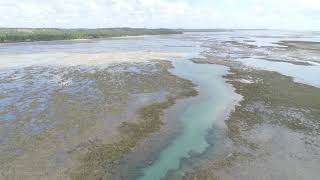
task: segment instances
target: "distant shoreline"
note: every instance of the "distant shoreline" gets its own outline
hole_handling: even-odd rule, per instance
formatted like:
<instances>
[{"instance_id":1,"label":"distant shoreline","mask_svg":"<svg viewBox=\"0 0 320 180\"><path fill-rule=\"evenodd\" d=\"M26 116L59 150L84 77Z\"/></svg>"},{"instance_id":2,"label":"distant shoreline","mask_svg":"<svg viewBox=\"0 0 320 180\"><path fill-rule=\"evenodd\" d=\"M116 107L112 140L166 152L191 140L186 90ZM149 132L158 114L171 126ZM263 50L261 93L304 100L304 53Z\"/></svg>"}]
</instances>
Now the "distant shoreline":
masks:
<instances>
[{"instance_id":1,"label":"distant shoreline","mask_svg":"<svg viewBox=\"0 0 320 180\"><path fill-rule=\"evenodd\" d=\"M94 29L82 28L65 29L61 28L12 28L0 27L0 44L10 43L27 42L51 41L66 40L85 40L98 39L118 37L124 37L148 35L158 35L179 34L197 32L221 32L244 31L262 31L277 30L275 29L226 29L222 28L208 29L187 29L179 28L175 29L161 28L154 29L142 28L130 28L126 27L116 28L98 28ZM311 31L314 33L320 33L317 31Z\"/></svg>"},{"instance_id":2,"label":"distant shoreline","mask_svg":"<svg viewBox=\"0 0 320 180\"><path fill-rule=\"evenodd\" d=\"M41 41L72 40L95 39L115 37L131 36L150 35L175 34L179 34L183 33L180 31L169 29L157 29L135 28L112 28L90 29L68 29L46 28L0 28L0 44L3 43L29 42Z\"/></svg>"}]
</instances>

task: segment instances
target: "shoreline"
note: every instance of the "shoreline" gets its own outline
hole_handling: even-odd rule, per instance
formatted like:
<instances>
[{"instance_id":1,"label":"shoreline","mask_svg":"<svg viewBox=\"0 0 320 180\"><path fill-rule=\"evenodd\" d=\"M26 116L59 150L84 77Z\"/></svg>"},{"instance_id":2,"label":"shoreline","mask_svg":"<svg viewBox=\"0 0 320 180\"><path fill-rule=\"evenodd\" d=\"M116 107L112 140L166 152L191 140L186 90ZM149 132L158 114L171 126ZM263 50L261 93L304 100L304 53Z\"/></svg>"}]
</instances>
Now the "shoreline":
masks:
<instances>
[{"instance_id":1,"label":"shoreline","mask_svg":"<svg viewBox=\"0 0 320 180\"><path fill-rule=\"evenodd\" d=\"M0 42L0 47L3 45L15 45L33 43L44 43L42 44L49 43L56 43L54 42L61 43L66 42L66 43L70 42L70 43L74 42L75 43L79 43L84 42L89 43L93 41L100 41L114 39L139 38L156 36L169 35L176 35L181 33L173 33L171 34L150 34L132 35L128 35L114 36L108 37L94 38L68 39L64 39L48 40L44 40L26 41L22 41L4 42Z\"/></svg>"},{"instance_id":2,"label":"shoreline","mask_svg":"<svg viewBox=\"0 0 320 180\"><path fill-rule=\"evenodd\" d=\"M151 35L161 35L178 34L182 34L183 32L170 29L157 29L135 28L111 28L89 29L68 29L46 28L0 28L0 44L16 43L23 42L21 43L34 42L62 41L72 40L95 39L130 36Z\"/></svg>"}]
</instances>

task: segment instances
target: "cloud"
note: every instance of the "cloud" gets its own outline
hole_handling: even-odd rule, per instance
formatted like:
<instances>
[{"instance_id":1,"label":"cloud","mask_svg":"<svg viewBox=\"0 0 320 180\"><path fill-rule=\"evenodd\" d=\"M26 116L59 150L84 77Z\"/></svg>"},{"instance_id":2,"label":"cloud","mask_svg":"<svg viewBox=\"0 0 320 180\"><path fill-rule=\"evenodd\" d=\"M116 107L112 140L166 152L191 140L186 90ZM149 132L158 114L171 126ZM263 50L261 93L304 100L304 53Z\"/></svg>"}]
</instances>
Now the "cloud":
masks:
<instances>
[{"instance_id":1,"label":"cloud","mask_svg":"<svg viewBox=\"0 0 320 180\"><path fill-rule=\"evenodd\" d=\"M319 17L320 7L320 1L316 0L271 0L267 1L263 0L201 0L197 1L183 0L94 0L87 1L79 0L17 0L0 0L0 26L5 27L53 27L70 28L83 27L90 28L113 27L141 27L156 28L160 27L177 28L264 28L291 29L320 29L320 25L319 18L313 17Z\"/></svg>"}]
</instances>

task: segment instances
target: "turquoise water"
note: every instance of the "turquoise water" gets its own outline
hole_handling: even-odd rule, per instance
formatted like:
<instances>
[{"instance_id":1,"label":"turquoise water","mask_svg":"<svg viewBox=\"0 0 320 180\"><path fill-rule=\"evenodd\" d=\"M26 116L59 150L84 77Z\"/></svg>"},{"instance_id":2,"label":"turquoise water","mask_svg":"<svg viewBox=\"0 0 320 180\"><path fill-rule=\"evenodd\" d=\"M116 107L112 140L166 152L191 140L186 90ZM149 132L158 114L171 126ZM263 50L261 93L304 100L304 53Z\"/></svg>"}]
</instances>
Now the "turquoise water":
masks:
<instances>
[{"instance_id":1,"label":"turquoise water","mask_svg":"<svg viewBox=\"0 0 320 180\"><path fill-rule=\"evenodd\" d=\"M170 145L163 149L156 161L149 166L143 169L144 174L145 175L137 179L142 180L157 180L165 177L168 171L179 169L181 158L190 158L192 153L202 153L210 146L205 139L209 129L215 124L223 124L223 118L220 118L230 107L234 100L234 94L231 88L223 80L222 75L226 74L228 70L226 67L218 65L196 64L190 61L173 61L175 68L171 71L176 75L191 80L198 85L199 96L195 97L192 104L191 104L179 115L179 119L183 125L183 131Z\"/></svg>"}]
</instances>

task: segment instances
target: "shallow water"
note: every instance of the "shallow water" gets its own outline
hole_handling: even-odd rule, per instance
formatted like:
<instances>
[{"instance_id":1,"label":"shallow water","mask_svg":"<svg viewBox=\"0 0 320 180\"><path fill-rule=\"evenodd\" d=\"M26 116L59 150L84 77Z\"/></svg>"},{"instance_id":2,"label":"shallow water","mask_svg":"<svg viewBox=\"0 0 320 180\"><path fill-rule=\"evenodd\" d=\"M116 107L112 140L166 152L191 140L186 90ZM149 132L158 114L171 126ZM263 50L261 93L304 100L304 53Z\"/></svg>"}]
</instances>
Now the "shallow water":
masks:
<instances>
[{"instance_id":1,"label":"shallow water","mask_svg":"<svg viewBox=\"0 0 320 180\"><path fill-rule=\"evenodd\" d=\"M307 66L301 65L297 65L284 62L274 62L260 59L248 58L246 59L241 59L237 60L249 66L258 68L271 71L275 71L284 75L290 76L294 78L294 81L301 83L307 84L313 86L319 87L320 89L320 65Z\"/></svg>"},{"instance_id":2,"label":"shallow water","mask_svg":"<svg viewBox=\"0 0 320 180\"><path fill-rule=\"evenodd\" d=\"M223 32L203 34L194 34L194 36L204 38L206 46L212 49L206 53L211 58L216 59L240 61L249 66L272 71L276 71L282 74L293 77L296 82L302 83L317 87L320 87L320 82L318 77L320 77L320 53L319 49L320 39L320 35L313 32L285 31L280 31L273 30L269 31L243 31Z\"/></svg>"},{"instance_id":3,"label":"shallow water","mask_svg":"<svg viewBox=\"0 0 320 180\"><path fill-rule=\"evenodd\" d=\"M109 61L117 62L117 56L120 63L124 59L133 61L139 58L145 60L156 59L164 55L165 58L173 54L182 54L189 57L195 56L202 49L197 41L193 41L182 39L185 36L169 35L164 36L147 36L127 38L91 39L93 40L78 41L74 40L68 41L31 42L29 43L16 43L0 44L0 68L17 68L29 66L40 65L83 65L82 61L95 61L88 65L93 65L97 63L100 65ZM86 66L89 63L85 63Z\"/></svg>"},{"instance_id":4,"label":"shallow water","mask_svg":"<svg viewBox=\"0 0 320 180\"><path fill-rule=\"evenodd\" d=\"M33 112L41 111L42 107L47 105L47 95L54 89L66 86L69 82L57 73L63 70L65 55L85 53L89 54L121 52L164 52L183 53L188 54L183 59L172 61L175 68L170 71L180 77L191 80L198 85L199 96L192 98L193 103L189 104L188 108L179 113L178 120L182 125L183 129L180 135L169 142L171 142L166 148L162 149L154 162L143 169L144 176L138 178L144 180L165 178L169 171L174 171L181 175L186 171L180 170L183 165L183 159L192 159L193 154L200 154L206 151L210 146L206 140L210 128L224 125L222 116L227 113L229 109L233 107L236 96L231 88L221 77L229 71L226 67L218 65L196 64L186 59L198 56L201 51L206 51L211 57L232 60L239 60L247 65L277 72L294 77L295 81L319 87L320 67L317 63L313 66L304 66L281 62L272 62L253 58L271 58L276 60L318 62L320 58L319 52L299 49L286 49L274 43L285 40L320 41L320 34L316 35L310 32L305 33L299 32L259 31L235 31L233 32L205 33L189 33L182 35L150 36L145 37L123 38L96 40L39 42L3 44L0 45L0 67L11 67L7 69L0 69L0 125L0 129L17 128L11 124L16 118L10 112L10 105L16 104L16 109L25 111L26 105L32 105L32 100L36 99L38 106L34 106ZM26 123L26 132L37 132L45 128L49 128L54 125L48 118L48 121ZM3 130L0 134L0 144L6 141L7 137L13 134ZM140 73L139 69L132 67L125 70ZM82 68L78 67L79 71L90 70L88 67ZM200 47L202 42L210 50ZM25 103L17 104L19 99ZM73 93L76 89L69 88ZM92 86L88 84L83 87ZM91 96L95 96L94 92Z\"/></svg>"},{"instance_id":5,"label":"shallow water","mask_svg":"<svg viewBox=\"0 0 320 180\"><path fill-rule=\"evenodd\" d=\"M194 103L189 105L183 112L180 112L179 119L183 127L182 133L167 147L161 152L157 160L152 165L145 168L144 171L144 176L137 179L143 180L147 180L151 179L156 180L165 177L169 170L177 170L180 165L180 161L185 158L190 158L192 154L202 154L209 146L208 142L205 139L209 129L215 124L219 126L223 126L223 119L219 119L228 109L235 99L235 95L230 87L225 82L222 77L222 76L226 74L228 70L225 66L215 65L196 64L190 61L174 61L174 69L171 71L176 75L191 80L197 84L200 95L194 99Z\"/></svg>"}]
</instances>

